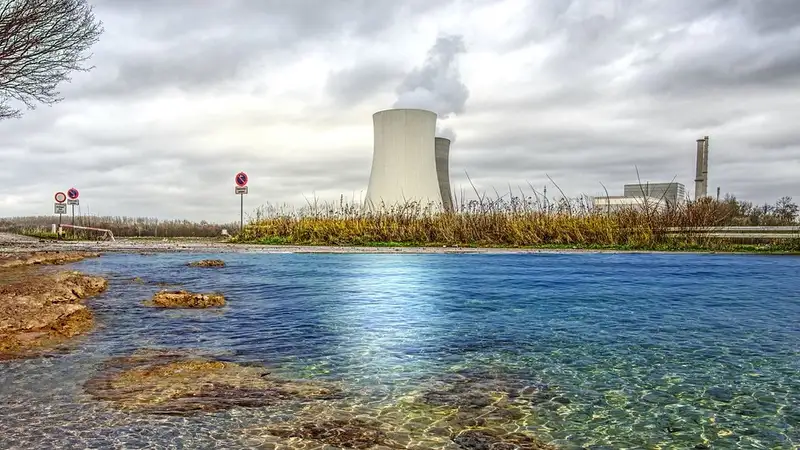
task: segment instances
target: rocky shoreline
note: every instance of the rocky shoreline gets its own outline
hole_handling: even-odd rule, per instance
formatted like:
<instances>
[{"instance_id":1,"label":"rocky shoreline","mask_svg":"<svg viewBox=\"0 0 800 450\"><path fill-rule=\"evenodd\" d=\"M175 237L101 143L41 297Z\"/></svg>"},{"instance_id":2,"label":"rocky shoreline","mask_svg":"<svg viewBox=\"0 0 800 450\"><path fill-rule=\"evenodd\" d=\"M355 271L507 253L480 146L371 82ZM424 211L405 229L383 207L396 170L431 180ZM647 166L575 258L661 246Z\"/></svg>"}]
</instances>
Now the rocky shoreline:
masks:
<instances>
[{"instance_id":1,"label":"rocky shoreline","mask_svg":"<svg viewBox=\"0 0 800 450\"><path fill-rule=\"evenodd\" d=\"M40 265L61 265L99 256L95 253L63 252L47 253L0 254L0 360L34 356L40 352L58 346L73 337L87 332L92 329L94 321L92 311L82 302L105 291L109 285L104 278L71 271L41 271Z\"/></svg>"},{"instance_id":2,"label":"rocky shoreline","mask_svg":"<svg viewBox=\"0 0 800 450\"><path fill-rule=\"evenodd\" d=\"M530 414L529 405L548 399L546 387L529 385L521 380L497 378L496 374L468 373L441 379L415 395L402 397L390 404L369 406L358 389L347 388L345 380L321 381L280 376L280 369L259 363L235 362L191 349L175 350L142 348L128 355L109 358L83 386L84 393L112 408L131 413L188 416L218 412L234 408L282 408L283 419L266 421L263 425L245 429L242 438L250 444L266 448L341 448L373 450L438 448L456 450L500 449L549 450L556 448L526 430L525 419ZM73 271L57 270L56 266L100 255L87 252L0 253L0 361L39 356L92 329L94 325L93 313L83 302L105 291L109 285L106 279ZM144 307L175 308L218 308L226 305L223 294L163 290L142 303ZM186 264L191 267L224 267L224 261L201 260Z\"/></svg>"}]
</instances>

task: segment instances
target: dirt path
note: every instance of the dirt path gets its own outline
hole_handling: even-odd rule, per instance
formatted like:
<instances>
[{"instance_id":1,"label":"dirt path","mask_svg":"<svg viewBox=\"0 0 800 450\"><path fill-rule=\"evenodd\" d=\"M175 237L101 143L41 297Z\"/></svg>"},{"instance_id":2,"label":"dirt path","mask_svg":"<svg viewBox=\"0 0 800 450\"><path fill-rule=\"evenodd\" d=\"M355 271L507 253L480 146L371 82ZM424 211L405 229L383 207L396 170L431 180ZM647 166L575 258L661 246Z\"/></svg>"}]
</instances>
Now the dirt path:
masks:
<instances>
[{"instance_id":1,"label":"dirt path","mask_svg":"<svg viewBox=\"0 0 800 450\"><path fill-rule=\"evenodd\" d=\"M384 253L390 254L407 253L551 253L556 250L505 249L441 247L360 247L314 246L233 244L210 239L169 239L159 240L153 239L117 238L116 242L102 241L98 242L88 241L63 241L43 240L5 233L0 233L0 252L57 251L85 251L109 253L179 252L216 253Z\"/></svg>"},{"instance_id":2,"label":"dirt path","mask_svg":"<svg viewBox=\"0 0 800 450\"><path fill-rule=\"evenodd\" d=\"M476 248L442 247L375 247L329 246L275 245L236 244L206 238L184 238L162 239L117 238L115 242L105 241L65 241L43 240L5 233L0 233L0 253L40 251L82 251L106 253L163 253L178 252L201 253L349 253L372 254L465 254L469 253L492 254L582 253L698 253L675 251L671 252L624 250L551 249Z\"/></svg>"}]
</instances>

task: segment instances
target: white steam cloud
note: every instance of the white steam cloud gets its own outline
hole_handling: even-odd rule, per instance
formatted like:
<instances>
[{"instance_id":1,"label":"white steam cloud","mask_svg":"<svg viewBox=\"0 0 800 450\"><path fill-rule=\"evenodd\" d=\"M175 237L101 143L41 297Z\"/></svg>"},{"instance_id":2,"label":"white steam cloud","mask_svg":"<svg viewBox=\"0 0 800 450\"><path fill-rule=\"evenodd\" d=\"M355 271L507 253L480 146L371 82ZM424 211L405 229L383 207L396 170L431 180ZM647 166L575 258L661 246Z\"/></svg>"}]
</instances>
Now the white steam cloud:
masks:
<instances>
[{"instance_id":1,"label":"white steam cloud","mask_svg":"<svg viewBox=\"0 0 800 450\"><path fill-rule=\"evenodd\" d=\"M440 120L447 119L450 115L463 113L469 95L469 91L462 81L457 63L458 55L467 51L462 36L457 35L438 37L433 47L429 50L424 64L408 73L396 90L398 98L392 107L397 108L416 108L429 110L437 113ZM450 128L441 128L437 123L437 135L455 140L455 132Z\"/></svg>"}]
</instances>

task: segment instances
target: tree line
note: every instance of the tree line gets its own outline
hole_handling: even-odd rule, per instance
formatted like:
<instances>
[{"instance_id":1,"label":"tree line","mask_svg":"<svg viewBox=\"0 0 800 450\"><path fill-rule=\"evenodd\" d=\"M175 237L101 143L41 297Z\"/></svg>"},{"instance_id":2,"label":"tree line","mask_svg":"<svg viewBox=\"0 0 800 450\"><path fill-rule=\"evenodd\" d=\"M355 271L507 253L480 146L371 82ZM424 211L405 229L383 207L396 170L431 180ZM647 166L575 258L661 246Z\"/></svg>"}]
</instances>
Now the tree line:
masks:
<instances>
[{"instance_id":1,"label":"tree line","mask_svg":"<svg viewBox=\"0 0 800 450\"><path fill-rule=\"evenodd\" d=\"M773 204L766 203L758 205L751 202L737 199L734 195L728 194L720 202L720 206L724 212L727 218L727 225L736 226L785 226L797 224L800 208L796 202L794 202L791 196L786 196L782 197Z\"/></svg>"},{"instance_id":2,"label":"tree line","mask_svg":"<svg viewBox=\"0 0 800 450\"><path fill-rule=\"evenodd\" d=\"M161 220L154 218L117 216L116 217L85 216L76 216L75 225L81 226L110 229L115 236L122 237L217 237L222 235L222 230L226 230L232 234L239 230L239 223L220 224L204 221L196 222L185 220ZM56 221L53 216L30 216L0 219L0 231L18 233L41 232L49 232ZM63 223L71 223L68 219Z\"/></svg>"}]
</instances>

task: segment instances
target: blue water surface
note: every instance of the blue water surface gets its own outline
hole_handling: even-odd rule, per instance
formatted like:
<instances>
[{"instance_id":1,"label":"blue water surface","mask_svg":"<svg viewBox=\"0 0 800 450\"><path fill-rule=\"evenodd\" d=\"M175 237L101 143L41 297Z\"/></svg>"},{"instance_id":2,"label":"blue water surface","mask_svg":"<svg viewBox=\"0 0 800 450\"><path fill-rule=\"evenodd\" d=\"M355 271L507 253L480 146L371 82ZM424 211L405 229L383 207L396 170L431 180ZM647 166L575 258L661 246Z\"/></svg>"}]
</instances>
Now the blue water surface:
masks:
<instances>
[{"instance_id":1,"label":"blue water surface","mask_svg":"<svg viewBox=\"0 0 800 450\"><path fill-rule=\"evenodd\" d=\"M193 348L217 352L232 360L265 362L290 376L338 381L361 388L365 397L387 402L423 388L439 375L463 369L491 370L552 388L560 401L533 405L529 430L564 448L800 448L800 257L662 254L328 254L201 254L109 255L75 264L74 269L109 277L108 292L91 302L99 327L62 356L0 363L0 448L50 448L56 441L61 448L166 448L180 441L178 448L235 448L237 430L266 420L258 409L243 409L192 418L156 417L124 414L92 400L82 390L83 381L96 374L104 360L142 348ZM152 309L141 304L160 288L154 282L178 283L192 291L221 291L229 301L224 309L193 311ZM188 268L185 262L203 258L222 258L228 265L218 269Z\"/></svg>"}]
</instances>

